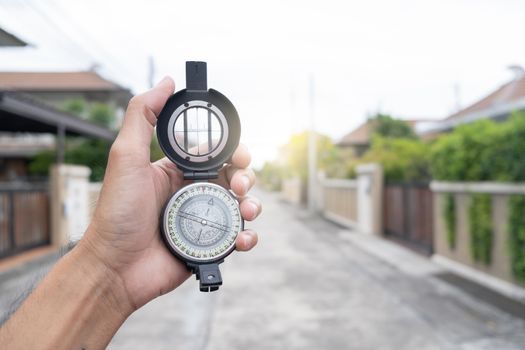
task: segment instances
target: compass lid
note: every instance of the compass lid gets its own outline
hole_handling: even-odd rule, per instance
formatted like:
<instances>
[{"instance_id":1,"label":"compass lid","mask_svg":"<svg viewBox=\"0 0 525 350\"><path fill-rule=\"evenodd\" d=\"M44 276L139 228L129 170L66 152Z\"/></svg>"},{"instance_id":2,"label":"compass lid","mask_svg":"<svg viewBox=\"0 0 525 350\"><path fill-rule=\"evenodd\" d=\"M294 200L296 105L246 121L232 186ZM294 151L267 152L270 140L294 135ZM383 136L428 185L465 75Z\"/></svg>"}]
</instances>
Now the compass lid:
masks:
<instances>
[{"instance_id":1,"label":"compass lid","mask_svg":"<svg viewBox=\"0 0 525 350\"><path fill-rule=\"evenodd\" d=\"M176 93L170 97L159 115L157 122L157 135L160 147L168 158L175 163L184 173L184 179L207 179L217 177L217 172L231 157L238 145L240 137L240 122L238 114L232 103L222 94L216 90L207 88L207 67L205 62L186 61L186 88Z\"/></svg>"}]
</instances>

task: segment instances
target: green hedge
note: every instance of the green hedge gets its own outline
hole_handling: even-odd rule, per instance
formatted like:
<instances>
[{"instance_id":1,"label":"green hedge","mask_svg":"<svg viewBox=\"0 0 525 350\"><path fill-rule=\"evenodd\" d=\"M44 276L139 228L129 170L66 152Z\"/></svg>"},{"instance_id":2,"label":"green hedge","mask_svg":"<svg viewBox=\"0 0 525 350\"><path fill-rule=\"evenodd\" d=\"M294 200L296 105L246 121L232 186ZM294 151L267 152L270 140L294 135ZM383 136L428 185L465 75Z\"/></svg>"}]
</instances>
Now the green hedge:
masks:
<instances>
[{"instance_id":1,"label":"green hedge","mask_svg":"<svg viewBox=\"0 0 525 350\"><path fill-rule=\"evenodd\" d=\"M456 209L454 194L445 194L443 197L443 213L447 235L447 241L450 249L455 249L456 243L456 220L455 207Z\"/></svg>"},{"instance_id":2,"label":"green hedge","mask_svg":"<svg viewBox=\"0 0 525 350\"><path fill-rule=\"evenodd\" d=\"M391 181L430 181L429 164L429 145L419 139L403 138L385 138L374 134L370 150L369 149L362 159L363 164L372 162L381 164L383 168L385 179Z\"/></svg>"},{"instance_id":3,"label":"green hedge","mask_svg":"<svg viewBox=\"0 0 525 350\"><path fill-rule=\"evenodd\" d=\"M509 248L511 259L512 272L515 278L521 281L525 281L525 196L513 195L509 201Z\"/></svg>"},{"instance_id":4,"label":"green hedge","mask_svg":"<svg viewBox=\"0 0 525 350\"><path fill-rule=\"evenodd\" d=\"M499 181L510 182L525 181L525 112L514 112L508 121L497 123L491 120L483 120L473 123L460 126L449 134L441 136L431 147L430 161L432 177L436 180L451 181Z\"/></svg>"},{"instance_id":5,"label":"green hedge","mask_svg":"<svg viewBox=\"0 0 525 350\"><path fill-rule=\"evenodd\" d=\"M474 261L483 263L486 265L490 265L492 258L493 231L492 228L492 202L490 194L476 194L472 196L469 211L470 236L471 238L471 254Z\"/></svg>"}]
</instances>

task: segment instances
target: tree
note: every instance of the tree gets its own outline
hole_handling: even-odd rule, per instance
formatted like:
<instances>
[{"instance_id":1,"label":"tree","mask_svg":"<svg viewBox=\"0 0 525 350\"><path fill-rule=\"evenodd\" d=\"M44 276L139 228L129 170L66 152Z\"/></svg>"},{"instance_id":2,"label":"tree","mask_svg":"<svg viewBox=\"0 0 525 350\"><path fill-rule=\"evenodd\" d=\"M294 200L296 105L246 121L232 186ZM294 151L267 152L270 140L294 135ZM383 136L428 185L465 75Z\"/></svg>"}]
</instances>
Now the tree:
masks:
<instances>
[{"instance_id":1,"label":"tree","mask_svg":"<svg viewBox=\"0 0 525 350\"><path fill-rule=\"evenodd\" d=\"M76 138L68 138L66 144L65 157L65 162L69 164L75 164L88 166L91 170L91 175L90 179L93 181L101 181L103 178L107 162L108 155L111 143L104 140L78 137ZM100 103L87 104L84 100L79 99L75 99L65 103L63 109L82 118L83 116L87 115L87 119L110 129L115 124L115 114L113 108L108 105ZM55 157L52 152L46 151L38 154L30 161L29 168L31 174L44 176L48 173L50 165L55 161Z\"/></svg>"},{"instance_id":2,"label":"tree","mask_svg":"<svg viewBox=\"0 0 525 350\"><path fill-rule=\"evenodd\" d=\"M386 138L403 138L416 139L417 137L411 127L407 122L397 119L392 118L390 115L380 114L380 113L369 119L371 120L373 129L373 133Z\"/></svg>"},{"instance_id":3,"label":"tree","mask_svg":"<svg viewBox=\"0 0 525 350\"><path fill-rule=\"evenodd\" d=\"M417 139L409 138L391 138L375 135L372 141L372 145L370 149L363 157L361 161L364 163L374 162L382 165L386 180L397 181L426 181L430 180L429 149L429 145Z\"/></svg>"},{"instance_id":4,"label":"tree","mask_svg":"<svg viewBox=\"0 0 525 350\"><path fill-rule=\"evenodd\" d=\"M344 160L348 155L333 144L332 139L325 135L316 134L317 162L317 166L319 170L323 170L330 176L346 177L349 172L348 162ZM297 176L306 182L308 175L308 141L309 131L304 132L292 136L286 146L283 147L285 162L285 175L290 175Z\"/></svg>"},{"instance_id":5,"label":"tree","mask_svg":"<svg viewBox=\"0 0 525 350\"><path fill-rule=\"evenodd\" d=\"M79 117L84 117L86 112L87 112L87 104L85 100L78 98L76 99L72 99L64 103L62 109L67 112L71 113Z\"/></svg>"},{"instance_id":6,"label":"tree","mask_svg":"<svg viewBox=\"0 0 525 350\"><path fill-rule=\"evenodd\" d=\"M114 109L110 106L106 104L100 103L95 103L90 106L89 116L88 119L96 123L111 129L115 124L115 114Z\"/></svg>"}]
</instances>

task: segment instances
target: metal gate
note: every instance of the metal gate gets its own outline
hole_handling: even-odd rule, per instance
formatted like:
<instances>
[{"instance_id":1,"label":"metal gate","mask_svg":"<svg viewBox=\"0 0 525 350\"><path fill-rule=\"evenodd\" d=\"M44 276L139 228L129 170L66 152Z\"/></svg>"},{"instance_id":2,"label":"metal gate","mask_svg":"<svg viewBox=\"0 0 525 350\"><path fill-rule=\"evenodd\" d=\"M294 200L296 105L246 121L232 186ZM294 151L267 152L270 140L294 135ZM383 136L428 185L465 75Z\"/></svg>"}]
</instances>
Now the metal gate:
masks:
<instances>
[{"instance_id":1,"label":"metal gate","mask_svg":"<svg viewBox=\"0 0 525 350\"><path fill-rule=\"evenodd\" d=\"M32 248L44 245L49 244L50 240L49 209L49 196L47 183L4 183L0 185L0 258L6 257Z\"/></svg>"},{"instance_id":2,"label":"metal gate","mask_svg":"<svg viewBox=\"0 0 525 350\"><path fill-rule=\"evenodd\" d=\"M427 183L394 183L390 182L385 184L383 205L384 223L384 231L385 235L395 239L412 248L430 255L433 251L433 202L432 193Z\"/></svg>"}]
</instances>

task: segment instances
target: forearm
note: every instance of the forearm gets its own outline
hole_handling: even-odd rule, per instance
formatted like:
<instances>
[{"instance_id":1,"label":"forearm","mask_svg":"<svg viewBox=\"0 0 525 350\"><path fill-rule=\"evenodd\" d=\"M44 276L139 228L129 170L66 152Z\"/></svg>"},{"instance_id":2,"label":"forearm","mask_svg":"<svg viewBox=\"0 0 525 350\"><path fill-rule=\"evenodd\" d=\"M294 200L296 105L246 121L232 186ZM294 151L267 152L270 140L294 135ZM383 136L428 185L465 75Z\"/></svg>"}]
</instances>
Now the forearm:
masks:
<instances>
[{"instance_id":1,"label":"forearm","mask_svg":"<svg viewBox=\"0 0 525 350\"><path fill-rule=\"evenodd\" d=\"M121 279L111 270L104 265L81 243L69 253L62 258L12 317L0 330L0 344L7 349L97 349L104 348L133 309L129 302Z\"/></svg>"}]
</instances>

